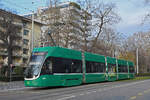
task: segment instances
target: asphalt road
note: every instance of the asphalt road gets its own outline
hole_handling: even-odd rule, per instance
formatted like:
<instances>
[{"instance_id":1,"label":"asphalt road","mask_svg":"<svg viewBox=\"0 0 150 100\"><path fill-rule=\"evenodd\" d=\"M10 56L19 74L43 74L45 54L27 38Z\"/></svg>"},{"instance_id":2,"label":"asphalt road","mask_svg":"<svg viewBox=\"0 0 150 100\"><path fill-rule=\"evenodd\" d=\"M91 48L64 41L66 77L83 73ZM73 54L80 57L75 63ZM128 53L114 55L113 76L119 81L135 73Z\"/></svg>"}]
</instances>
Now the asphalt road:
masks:
<instances>
[{"instance_id":1,"label":"asphalt road","mask_svg":"<svg viewBox=\"0 0 150 100\"><path fill-rule=\"evenodd\" d=\"M125 81L109 82L99 83L83 85L81 86L69 87L61 88L63 87L47 88L29 88L13 90L6 91L0 92L0 100L150 100L150 80L143 80L141 81Z\"/></svg>"}]
</instances>

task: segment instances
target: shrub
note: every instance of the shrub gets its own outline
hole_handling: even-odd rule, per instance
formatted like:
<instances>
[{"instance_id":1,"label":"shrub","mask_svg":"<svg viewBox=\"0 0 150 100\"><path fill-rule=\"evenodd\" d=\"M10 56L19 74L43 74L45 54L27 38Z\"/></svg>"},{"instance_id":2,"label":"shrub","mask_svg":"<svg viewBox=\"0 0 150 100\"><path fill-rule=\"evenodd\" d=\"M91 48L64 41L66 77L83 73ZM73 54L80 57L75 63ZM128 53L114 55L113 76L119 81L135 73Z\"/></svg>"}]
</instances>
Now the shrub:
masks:
<instances>
[{"instance_id":1,"label":"shrub","mask_svg":"<svg viewBox=\"0 0 150 100\"><path fill-rule=\"evenodd\" d=\"M16 66L13 71L16 75L21 75L22 77L23 73L23 68L19 66Z\"/></svg>"},{"instance_id":2,"label":"shrub","mask_svg":"<svg viewBox=\"0 0 150 100\"><path fill-rule=\"evenodd\" d=\"M22 76L12 76L11 79L11 81L23 81L24 79L24 77ZM0 81L10 82L8 81L10 81L10 77L2 76L0 76Z\"/></svg>"},{"instance_id":3,"label":"shrub","mask_svg":"<svg viewBox=\"0 0 150 100\"><path fill-rule=\"evenodd\" d=\"M150 73L138 73L140 74L136 75L137 76L150 76Z\"/></svg>"}]
</instances>

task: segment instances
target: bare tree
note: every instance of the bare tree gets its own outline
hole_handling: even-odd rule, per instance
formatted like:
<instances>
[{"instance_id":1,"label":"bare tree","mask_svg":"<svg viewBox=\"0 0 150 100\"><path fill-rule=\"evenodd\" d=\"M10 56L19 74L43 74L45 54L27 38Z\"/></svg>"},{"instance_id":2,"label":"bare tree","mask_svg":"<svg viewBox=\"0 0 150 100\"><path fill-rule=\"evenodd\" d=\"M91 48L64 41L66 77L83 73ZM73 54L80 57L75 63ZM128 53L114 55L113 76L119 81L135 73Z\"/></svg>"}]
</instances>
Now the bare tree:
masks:
<instances>
[{"instance_id":1,"label":"bare tree","mask_svg":"<svg viewBox=\"0 0 150 100\"><path fill-rule=\"evenodd\" d=\"M48 8L45 8L44 11L40 12L38 16L41 21L47 25L44 28L43 26L43 31L44 29L42 36L41 34L41 38L42 42L43 40L48 42L49 46L54 46L54 42L53 44L54 41L57 46L61 45L60 44L60 40L61 38L60 34L61 24L62 24L60 20L61 18L60 7L59 9L58 5L60 1L61 0L47 0L47 4Z\"/></svg>"},{"instance_id":2,"label":"bare tree","mask_svg":"<svg viewBox=\"0 0 150 100\"><path fill-rule=\"evenodd\" d=\"M95 46L94 50L91 50L95 53L97 53L102 54L108 56L114 57L118 56L118 53L120 49L119 47L121 46L121 41L120 41L122 38L121 33L117 32L113 29L109 27L110 28L104 28L102 33L101 36L102 37L99 37L97 41L97 45Z\"/></svg>"},{"instance_id":3,"label":"bare tree","mask_svg":"<svg viewBox=\"0 0 150 100\"><path fill-rule=\"evenodd\" d=\"M92 8L91 7L92 3L91 0L83 0L85 1L78 0L79 3L82 7L82 15L81 13L82 18L81 16L82 22L82 36L81 34L82 38L82 39L81 43L82 42L81 46L82 50L87 51L89 51L88 47L90 42L90 39L92 31L91 32L92 28L92 17L91 10Z\"/></svg>"},{"instance_id":4,"label":"bare tree","mask_svg":"<svg viewBox=\"0 0 150 100\"><path fill-rule=\"evenodd\" d=\"M128 37L126 41L125 41L123 46L121 47L123 48L122 51L121 55L126 56L129 52L135 55L136 57L136 49L138 48L139 53L138 51L139 56L138 54L139 58L139 71L143 73L144 72L145 72L149 71L150 67L149 66L149 61L148 61L150 56L149 52L150 48L149 45L150 47L150 36L149 32L137 32L139 33L134 33L132 36Z\"/></svg>"},{"instance_id":5,"label":"bare tree","mask_svg":"<svg viewBox=\"0 0 150 100\"><path fill-rule=\"evenodd\" d=\"M63 15L63 19L62 21L64 24L62 29L62 33L64 33L64 47L75 49L80 49L80 47L82 36L81 38L82 32L82 24L81 13L81 9L79 5L73 2L71 2L70 1L69 6L67 9L69 10L65 10L63 14L61 15Z\"/></svg>"},{"instance_id":6,"label":"bare tree","mask_svg":"<svg viewBox=\"0 0 150 100\"><path fill-rule=\"evenodd\" d=\"M46 16L44 18L47 23L47 30L51 30L51 34L54 41L55 40L56 45L68 48L76 49L80 48L78 44L80 44L81 37L81 23L80 25L81 18L80 13L79 11L81 10L79 5L73 2L69 2L66 4L64 4L68 6L64 7L61 7L64 5L58 5L61 3L57 2L59 0L55 0L54 5L50 4L49 9L44 12ZM52 3L52 1L49 2ZM46 35L45 37L47 37ZM75 9L76 8L78 9Z\"/></svg>"},{"instance_id":7,"label":"bare tree","mask_svg":"<svg viewBox=\"0 0 150 100\"><path fill-rule=\"evenodd\" d=\"M15 20L16 16L10 12L7 12L3 10L0 10L0 39L6 48L8 53L8 68L10 68L10 66L12 63L12 57L13 53L12 55L13 49L13 45L16 39L17 38L18 38L21 28L21 27L15 24Z\"/></svg>"},{"instance_id":8,"label":"bare tree","mask_svg":"<svg viewBox=\"0 0 150 100\"><path fill-rule=\"evenodd\" d=\"M121 36L122 34L118 32L117 33L114 29L110 28L104 28L100 38L99 39L103 41L104 41L106 50L104 50L104 52L108 52L108 54L105 54L113 57L116 57L116 50L118 53L119 49L118 51L120 44Z\"/></svg>"},{"instance_id":9,"label":"bare tree","mask_svg":"<svg viewBox=\"0 0 150 100\"><path fill-rule=\"evenodd\" d=\"M145 5L146 4L149 4L150 2L150 0L144 0Z\"/></svg>"},{"instance_id":10,"label":"bare tree","mask_svg":"<svg viewBox=\"0 0 150 100\"><path fill-rule=\"evenodd\" d=\"M102 2L95 2L98 4L94 6L96 7L92 7L94 8L92 13L94 17L93 20L94 18L94 24L96 28L95 29L95 34L91 48L92 48L91 50L91 52L93 48L94 49L97 44L98 39L102 33L103 32L103 28L106 26L114 24L119 22L120 20L120 18L115 11L115 4L111 3L109 4L105 4Z\"/></svg>"}]
</instances>

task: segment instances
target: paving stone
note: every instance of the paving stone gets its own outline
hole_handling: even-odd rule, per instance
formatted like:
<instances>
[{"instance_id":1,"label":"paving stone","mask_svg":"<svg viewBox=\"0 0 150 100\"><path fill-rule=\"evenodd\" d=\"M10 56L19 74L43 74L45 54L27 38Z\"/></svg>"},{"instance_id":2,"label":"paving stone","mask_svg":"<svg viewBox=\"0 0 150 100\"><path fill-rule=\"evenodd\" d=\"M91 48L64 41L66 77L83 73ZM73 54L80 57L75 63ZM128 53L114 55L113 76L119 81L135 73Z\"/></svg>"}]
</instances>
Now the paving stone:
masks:
<instances>
[{"instance_id":1,"label":"paving stone","mask_svg":"<svg viewBox=\"0 0 150 100\"><path fill-rule=\"evenodd\" d=\"M23 88L24 86L24 82L22 81L14 81L12 82L0 82L0 90L14 89L19 88Z\"/></svg>"}]
</instances>

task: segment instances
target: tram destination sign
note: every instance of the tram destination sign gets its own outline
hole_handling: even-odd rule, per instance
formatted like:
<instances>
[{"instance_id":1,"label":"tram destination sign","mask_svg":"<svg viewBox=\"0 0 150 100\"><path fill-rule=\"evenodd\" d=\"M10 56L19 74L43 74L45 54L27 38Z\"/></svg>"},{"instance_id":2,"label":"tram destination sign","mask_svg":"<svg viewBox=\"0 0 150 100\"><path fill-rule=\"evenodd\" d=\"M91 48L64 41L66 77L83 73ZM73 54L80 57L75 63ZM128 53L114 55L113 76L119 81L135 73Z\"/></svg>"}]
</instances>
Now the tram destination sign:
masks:
<instances>
[{"instance_id":1,"label":"tram destination sign","mask_svg":"<svg viewBox=\"0 0 150 100\"><path fill-rule=\"evenodd\" d=\"M48 52L33 52L32 55L42 56L46 54Z\"/></svg>"}]
</instances>

